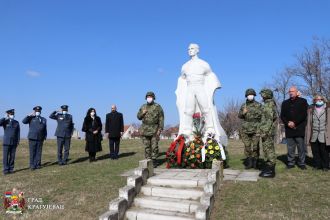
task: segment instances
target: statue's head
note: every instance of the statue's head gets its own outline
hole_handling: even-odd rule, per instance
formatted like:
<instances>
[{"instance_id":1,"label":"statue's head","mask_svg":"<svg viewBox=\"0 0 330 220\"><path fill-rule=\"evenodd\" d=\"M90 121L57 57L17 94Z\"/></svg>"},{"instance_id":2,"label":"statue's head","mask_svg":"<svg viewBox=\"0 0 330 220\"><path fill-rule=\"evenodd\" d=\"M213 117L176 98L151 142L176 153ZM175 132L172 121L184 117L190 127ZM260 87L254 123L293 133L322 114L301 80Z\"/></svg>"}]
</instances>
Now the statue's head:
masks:
<instances>
[{"instance_id":1,"label":"statue's head","mask_svg":"<svg viewBox=\"0 0 330 220\"><path fill-rule=\"evenodd\" d=\"M198 44L192 43L191 43L188 48L188 53L190 57L192 57L196 56L199 52L199 48Z\"/></svg>"}]
</instances>

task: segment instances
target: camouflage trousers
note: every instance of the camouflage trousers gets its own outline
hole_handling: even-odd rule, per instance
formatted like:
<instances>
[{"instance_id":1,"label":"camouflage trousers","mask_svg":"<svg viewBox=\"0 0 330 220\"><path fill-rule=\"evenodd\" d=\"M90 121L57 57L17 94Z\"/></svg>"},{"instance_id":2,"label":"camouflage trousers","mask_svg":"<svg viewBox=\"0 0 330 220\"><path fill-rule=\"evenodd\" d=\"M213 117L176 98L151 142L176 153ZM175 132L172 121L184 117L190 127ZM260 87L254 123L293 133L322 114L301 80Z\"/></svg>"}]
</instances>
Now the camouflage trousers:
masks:
<instances>
[{"instance_id":1,"label":"camouflage trousers","mask_svg":"<svg viewBox=\"0 0 330 220\"><path fill-rule=\"evenodd\" d=\"M259 157L259 144L258 146L259 141L259 137L258 137L254 134L250 134L242 133L241 135L242 141L244 145L244 152L246 157L252 157L258 159Z\"/></svg>"},{"instance_id":2,"label":"camouflage trousers","mask_svg":"<svg viewBox=\"0 0 330 220\"><path fill-rule=\"evenodd\" d=\"M266 162L266 164L272 166L276 164L276 158L274 142L274 137L272 136L266 136L262 138L262 145L264 156L264 158Z\"/></svg>"},{"instance_id":3,"label":"camouflage trousers","mask_svg":"<svg viewBox=\"0 0 330 220\"><path fill-rule=\"evenodd\" d=\"M145 158L148 159L156 159L158 157L159 151L158 144L159 138L155 136L142 136L142 141L145 147Z\"/></svg>"}]
</instances>

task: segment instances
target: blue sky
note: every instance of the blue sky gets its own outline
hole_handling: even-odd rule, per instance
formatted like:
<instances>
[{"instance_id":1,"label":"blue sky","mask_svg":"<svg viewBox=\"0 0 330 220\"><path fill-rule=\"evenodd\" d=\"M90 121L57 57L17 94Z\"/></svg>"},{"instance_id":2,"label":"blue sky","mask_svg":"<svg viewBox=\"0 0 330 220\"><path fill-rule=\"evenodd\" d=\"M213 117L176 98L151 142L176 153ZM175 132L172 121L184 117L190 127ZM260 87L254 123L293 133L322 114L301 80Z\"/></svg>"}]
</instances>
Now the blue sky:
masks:
<instances>
[{"instance_id":1,"label":"blue sky","mask_svg":"<svg viewBox=\"0 0 330 220\"><path fill-rule=\"evenodd\" d=\"M313 36L330 39L330 0L275 0L271 1L257 0L233 0L229 1L215 0L198 1L194 0L130 0L104 1L96 0L72 1L58 0L54 1L36 0L21 1L17 0L0 0L0 71L2 90L0 94L0 115L10 108L16 108L16 117L19 121L37 105L41 105L44 110L42 114L48 118L49 114L63 104L68 104L77 127L80 131L83 118L89 107L94 106L103 120L112 103L116 103L119 111L124 114L125 124L137 122L136 112L144 100L145 93L150 90L156 92L157 100L165 109L165 124L176 124L178 120L174 92L182 64L188 60L187 47L189 43L194 42L200 44L200 57L208 62L224 87L216 92L215 100L219 110L230 99L243 99L245 89L251 87L258 90L286 65L290 65L294 60L293 55L312 43ZM56 123L49 118L49 132L52 137ZM23 136L26 136L27 126L22 124Z\"/></svg>"}]
</instances>

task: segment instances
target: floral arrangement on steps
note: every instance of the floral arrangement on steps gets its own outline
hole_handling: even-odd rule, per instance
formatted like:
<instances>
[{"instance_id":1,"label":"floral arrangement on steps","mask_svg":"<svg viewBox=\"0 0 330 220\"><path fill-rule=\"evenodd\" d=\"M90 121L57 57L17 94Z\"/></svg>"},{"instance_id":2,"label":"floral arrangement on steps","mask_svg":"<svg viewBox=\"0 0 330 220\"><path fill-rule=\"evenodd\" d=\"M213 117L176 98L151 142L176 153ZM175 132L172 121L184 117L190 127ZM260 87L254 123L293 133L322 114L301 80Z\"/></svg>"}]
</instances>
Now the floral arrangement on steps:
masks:
<instances>
[{"instance_id":1,"label":"floral arrangement on steps","mask_svg":"<svg viewBox=\"0 0 330 220\"><path fill-rule=\"evenodd\" d=\"M194 137L193 141L186 141L189 139L181 134L178 138L172 142L166 154L167 168L188 168L195 169L212 168L212 164L213 160L225 160L226 158L225 153L223 148L215 139L213 134L209 134L207 138L205 144L202 139L204 131L204 127L205 123L203 117L201 117L200 113L195 113L193 116L194 132L193 130Z\"/></svg>"},{"instance_id":2,"label":"floral arrangement on steps","mask_svg":"<svg viewBox=\"0 0 330 220\"><path fill-rule=\"evenodd\" d=\"M178 168L182 167L182 155L184 151L185 147L185 140L184 136L180 135L176 140L172 142L167 152L166 153L166 157L167 163L166 167L169 168Z\"/></svg>"}]
</instances>

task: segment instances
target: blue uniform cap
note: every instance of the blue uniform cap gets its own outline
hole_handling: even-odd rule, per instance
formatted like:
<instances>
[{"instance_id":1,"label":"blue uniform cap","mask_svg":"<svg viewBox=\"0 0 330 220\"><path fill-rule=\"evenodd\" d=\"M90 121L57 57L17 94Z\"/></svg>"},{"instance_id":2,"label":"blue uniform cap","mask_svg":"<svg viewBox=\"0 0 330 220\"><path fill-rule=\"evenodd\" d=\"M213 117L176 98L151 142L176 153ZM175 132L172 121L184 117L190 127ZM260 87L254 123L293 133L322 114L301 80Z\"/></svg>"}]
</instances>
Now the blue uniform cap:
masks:
<instances>
[{"instance_id":1,"label":"blue uniform cap","mask_svg":"<svg viewBox=\"0 0 330 220\"><path fill-rule=\"evenodd\" d=\"M14 115L15 113L15 109L9 109L11 110L7 110L6 113L9 114Z\"/></svg>"},{"instance_id":2,"label":"blue uniform cap","mask_svg":"<svg viewBox=\"0 0 330 220\"><path fill-rule=\"evenodd\" d=\"M39 112L43 109L42 108L41 106L37 106L32 109L35 111Z\"/></svg>"},{"instance_id":3,"label":"blue uniform cap","mask_svg":"<svg viewBox=\"0 0 330 220\"><path fill-rule=\"evenodd\" d=\"M68 105L63 105L62 104L61 109L66 111L66 109L67 111L69 106Z\"/></svg>"}]
</instances>

